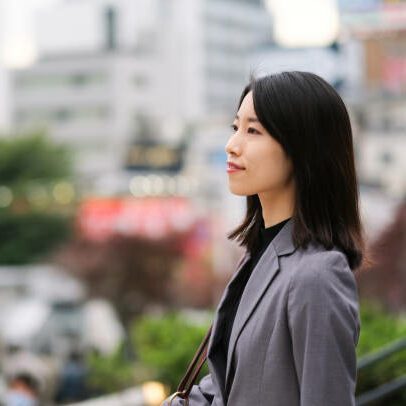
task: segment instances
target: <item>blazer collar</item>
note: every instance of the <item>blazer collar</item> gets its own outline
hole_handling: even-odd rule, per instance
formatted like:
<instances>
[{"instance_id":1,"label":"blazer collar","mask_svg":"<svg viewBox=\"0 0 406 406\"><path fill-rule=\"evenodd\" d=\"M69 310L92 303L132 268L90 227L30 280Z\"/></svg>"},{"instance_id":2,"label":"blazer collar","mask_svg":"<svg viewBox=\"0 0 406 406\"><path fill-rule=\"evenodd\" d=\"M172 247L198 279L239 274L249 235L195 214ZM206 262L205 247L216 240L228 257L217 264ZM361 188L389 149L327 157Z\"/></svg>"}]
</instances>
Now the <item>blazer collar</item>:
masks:
<instances>
[{"instance_id":1,"label":"blazer collar","mask_svg":"<svg viewBox=\"0 0 406 406\"><path fill-rule=\"evenodd\" d=\"M279 271L279 262L278 257L292 253L295 249L292 237L293 223L292 217L285 224L268 246L254 268L242 295L238 311L235 318L229 343L226 370L226 382L229 375L231 362L236 342L242 330L273 279ZM246 252L239 264L236 271L227 286L220 301L213 324L213 331L209 340L208 353L209 359L214 348L222 335L221 326L226 316L224 309L227 299L234 284L236 283L237 277L243 270L250 258L250 254Z\"/></svg>"},{"instance_id":2,"label":"blazer collar","mask_svg":"<svg viewBox=\"0 0 406 406\"><path fill-rule=\"evenodd\" d=\"M253 271L260 266L267 265L263 263L264 258L272 259L274 255L271 255L274 253L278 256L287 255L293 252L295 248L292 237L293 225L293 220L291 217L285 224L266 249L262 256L261 260L257 264ZM218 320L218 316L220 312L224 307L227 298L229 294L230 289L245 266L251 257L250 253L246 251L240 260L235 271L227 285L223 293L217 308L216 316L213 322L213 332L210 337L208 350L210 351L216 342L216 338L219 338Z\"/></svg>"},{"instance_id":3,"label":"blazer collar","mask_svg":"<svg viewBox=\"0 0 406 406\"><path fill-rule=\"evenodd\" d=\"M293 253L295 250L293 239L293 231L294 223L293 218L290 218L284 225L278 233L271 242L270 245L272 245L277 255L278 256L287 255ZM240 263L236 272L240 271L245 264L250 258L251 254L247 251L244 255ZM268 246L264 253L269 250L269 246Z\"/></svg>"},{"instance_id":4,"label":"blazer collar","mask_svg":"<svg viewBox=\"0 0 406 406\"><path fill-rule=\"evenodd\" d=\"M290 218L284 225L279 232L271 242L275 250L275 251L278 256L286 255L292 253L295 249L293 241L293 229L294 223L293 218Z\"/></svg>"}]
</instances>

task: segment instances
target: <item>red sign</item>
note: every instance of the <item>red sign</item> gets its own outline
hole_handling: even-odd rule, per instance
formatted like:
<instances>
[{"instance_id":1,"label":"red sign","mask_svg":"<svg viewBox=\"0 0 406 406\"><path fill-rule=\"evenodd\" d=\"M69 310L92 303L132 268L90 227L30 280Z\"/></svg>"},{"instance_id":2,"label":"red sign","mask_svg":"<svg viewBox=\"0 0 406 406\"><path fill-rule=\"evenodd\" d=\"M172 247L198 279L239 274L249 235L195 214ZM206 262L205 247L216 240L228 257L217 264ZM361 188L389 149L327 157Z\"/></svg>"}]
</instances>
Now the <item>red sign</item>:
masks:
<instances>
[{"instance_id":1,"label":"red sign","mask_svg":"<svg viewBox=\"0 0 406 406\"><path fill-rule=\"evenodd\" d=\"M383 66L383 82L386 88L394 92L402 92L406 84L406 56L388 56L385 60Z\"/></svg>"},{"instance_id":2,"label":"red sign","mask_svg":"<svg viewBox=\"0 0 406 406\"><path fill-rule=\"evenodd\" d=\"M107 238L113 234L140 235L152 238L160 238L172 232L179 232L189 230L197 219L197 215L190 201L184 198L175 197L171 198L94 198L85 200L81 205L78 212L77 221L78 226L81 233L88 238L99 240Z\"/></svg>"}]
</instances>

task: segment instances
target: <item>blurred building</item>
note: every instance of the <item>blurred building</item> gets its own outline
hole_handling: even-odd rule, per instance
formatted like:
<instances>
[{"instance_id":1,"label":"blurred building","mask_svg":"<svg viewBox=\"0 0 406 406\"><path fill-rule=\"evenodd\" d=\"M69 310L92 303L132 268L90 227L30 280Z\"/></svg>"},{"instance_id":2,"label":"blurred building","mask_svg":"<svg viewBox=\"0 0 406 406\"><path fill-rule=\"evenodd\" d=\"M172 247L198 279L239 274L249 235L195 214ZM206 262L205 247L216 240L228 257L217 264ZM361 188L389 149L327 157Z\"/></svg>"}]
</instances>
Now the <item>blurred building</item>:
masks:
<instances>
[{"instance_id":1,"label":"blurred building","mask_svg":"<svg viewBox=\"0 0 406 406\"><path fill-rule=\"evenodd\" d=\"M346 41L341 43L337 42L330 46L320 47L285 48L270 44L262 46L253 51L252 58L252 65L258 73L270 74L285 71L296 70L312 72L322 77L336 88L341 93L356 93L359 89L362 79L360 70L362 67L362 52L357 42L353 41Z\"/></svg>"},{"instance_id":2,"label":"blurred building","mask_svg":"<svg viewBox=\"0 0 406 406\"><path fill-rule=\"evenodd\" d=\"M406 143L406 121L404 113L406 110L406 96L398 97L367 98L361 103L354 108L358 117L362 124L359 129L359 151L358 156L359 172L361 177L364 182L381 188L387 193L395 197L401 198L406 196L406 163L405 159Z\"/></svg>"},{"instance_id":3,"label":"blurred building","mask_svg":"<svg viewBox=\"0 0 406 406\"><path fill-rule=\"evenodd\" d=\"M343 65L340 56L339 50L332 47L318 47L312 48L308 47L294 48L285 48L273 45L268 45L260 48L255 52L254 57L257 61L255 65L266 74L292 70L299 70L312 72L318 74L331 83L337 82L343 75L342 69Z\"/></svg>"},{"instance_id":4,"label":"blurred building","mask_svg":"<svg viewBox=\"0 0 406 406\"><path fill-rule=\"evenodd\" d=\"M0 136L8 128L9 122L9 113L8 109L9 105L8 84L8 73L5 68L3 59L4 59L5 34L4 29L4 17L5 5L4 0L0 0Z\"/></svg>"},{"instance_id":5,"label":"blurred building","mask_svg":"<svg viewBox=\"0 0 406 406\"><path fill-rule=\"evenodd\" d=\"M130 144L146 139L175 144L187 133L191 125L212 117L231 114L242 86L248 80L250 48L270 39L272 25L261 0L242 0L231 2L224 0L114 0L89 0L85 1L66 1L46 10L38 15L38 43L40 59L32 68L14 71L12 124L20 131L44 126L55 140L69 143L76 152L79 172L95 180L104 174L120 171L125 164L126 153Z\"/></svg>"},{"instance_id":6,"label":"blurred building","mask_svg":"<svg viewBox=\"0 0 406 406\"><path fill-rule=\"evenodd\" d=\"M3 68L0 63L0 136L8 129L9 125L9 113L8 109L9 105L8 88L8 73L4 67Z\"/></svg>"},{"instance_id":7,"label":"blurred building","mask_svg":"<svg viewBox=\"0 0 406 406\"><path fill-rule=\"evenodd\" d=\"M353 2L341 0L343 29L343 36L358 42L362 57L361 70L361 83L357 94L353 94L351 101L351 106L357 129L358 137L358 162L361 179L366 183L381 188L387 193L397 198L406 197L406 163L404 157L406 147L406 3L399 1L357 1Z\"/></svg>"}]
</instances>

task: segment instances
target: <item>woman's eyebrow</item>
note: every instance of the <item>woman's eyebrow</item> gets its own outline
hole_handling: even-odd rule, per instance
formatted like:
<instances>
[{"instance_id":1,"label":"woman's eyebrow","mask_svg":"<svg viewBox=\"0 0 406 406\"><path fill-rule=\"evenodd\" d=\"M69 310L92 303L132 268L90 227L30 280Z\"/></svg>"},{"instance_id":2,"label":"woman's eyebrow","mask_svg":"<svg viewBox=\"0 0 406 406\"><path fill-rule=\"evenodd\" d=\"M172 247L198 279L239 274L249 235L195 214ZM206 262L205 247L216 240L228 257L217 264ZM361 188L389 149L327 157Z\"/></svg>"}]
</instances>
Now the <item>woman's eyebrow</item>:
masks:
<instances>
[{"instance_id":1,"label":"woman's eyebrow","mask_svg":"<svg viewBox=\"0 0 406 406\"><path fill-rule=\"evenodd\" d=\"M259 120L255 117L249 117L248 120L248 122L259 122Z\"/></svg>"},{"instance_id":2,"label":"woman's eyebrow","mask_svg":"<svg viewBox=\"0 0 406 406\"><path fill-rule=\"evenodd\" d=\"M250 122L259 122L259 120L255 117L248 117L247 121ZM236 114L235 119L239 120L239 116L237 115Z\"/></svg>"}]
</instances>

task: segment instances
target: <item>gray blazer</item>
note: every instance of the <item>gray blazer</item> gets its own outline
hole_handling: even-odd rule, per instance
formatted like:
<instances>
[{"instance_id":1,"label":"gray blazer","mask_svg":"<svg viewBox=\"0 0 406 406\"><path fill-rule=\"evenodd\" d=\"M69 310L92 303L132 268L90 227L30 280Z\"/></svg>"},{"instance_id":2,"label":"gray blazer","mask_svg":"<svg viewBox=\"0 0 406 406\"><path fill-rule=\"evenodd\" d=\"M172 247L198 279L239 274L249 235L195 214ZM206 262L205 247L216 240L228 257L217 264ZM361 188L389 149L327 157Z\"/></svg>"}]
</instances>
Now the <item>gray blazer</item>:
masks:
<instances>
[{"instance_id":1,"label":"gray blazer","mask_svg":"<svg viewBox=\"0 0 406 406\"><path fill-rule=\"evenodd\" d=\"M194 386L190 398L190 406L224 405L239 406L348 406L355 405L354 395L356 383L356 356L355 349L359 338L360 326L357 288L355 279L344 254L336 248L329 250L311 243L306 249L295 249L292 239L293 220L290 219L271 242L255 267L243 293L234 322L228 350L227 365L222 364L218 343L221 339L222 325L224 321L226 303L237 274L242 271L249 258L249 253L245 254L225 290L216 311L208 349L208 365L210 373ZM233 357L235 368L234 378L230 381L230 362ZM177 397L171 404L178 406L185 402ZM229 388L227 395L223 389Z\"/></svg>"}]
</instances>

